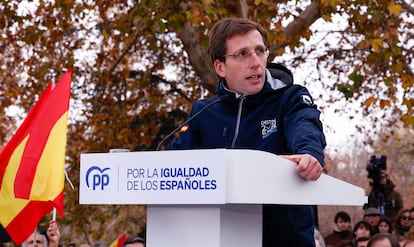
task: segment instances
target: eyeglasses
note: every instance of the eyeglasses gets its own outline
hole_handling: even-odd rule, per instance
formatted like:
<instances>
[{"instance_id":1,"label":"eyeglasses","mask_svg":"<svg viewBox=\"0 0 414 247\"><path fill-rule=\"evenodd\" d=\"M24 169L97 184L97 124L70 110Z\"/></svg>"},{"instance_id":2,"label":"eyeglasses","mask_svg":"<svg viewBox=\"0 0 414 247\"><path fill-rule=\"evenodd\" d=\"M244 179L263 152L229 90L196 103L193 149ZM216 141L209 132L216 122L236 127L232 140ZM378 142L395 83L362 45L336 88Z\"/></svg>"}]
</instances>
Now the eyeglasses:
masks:
<instances>
[{"instance_id":1,"label":"eyeglasses","mask_svg":"<svg viewBox=\"0 0 414 247\"><path fill-rule=\"evenodd\" d=\"M401 219L404 220L414 220L414 218L407 216L402 216Z\"/></svg>"},{"instance_id":2,"label":"eyeglasses","mask_svg":"<svg viewBox=\"0 0 414 247\"><path fill-rule=\"evenodd\" d=\"M246 49L243 49L237 52L230 54L223 55L223 58L228 57L232 57L237 61L243 62L248 60L253 54L256 54L257 57L262 58L267 58L269 55L269 49L268 49L264 47L258 47L252 52Z\"/></svg>"}]
</instances>

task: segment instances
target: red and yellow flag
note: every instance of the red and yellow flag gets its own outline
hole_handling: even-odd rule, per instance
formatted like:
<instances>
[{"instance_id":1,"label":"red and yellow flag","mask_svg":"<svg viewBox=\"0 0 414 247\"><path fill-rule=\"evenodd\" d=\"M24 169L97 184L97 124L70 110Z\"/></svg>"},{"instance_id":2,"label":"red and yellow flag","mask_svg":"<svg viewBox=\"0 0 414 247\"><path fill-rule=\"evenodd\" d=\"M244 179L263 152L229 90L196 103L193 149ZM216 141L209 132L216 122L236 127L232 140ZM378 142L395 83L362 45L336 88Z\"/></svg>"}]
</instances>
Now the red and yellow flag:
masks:
<instances>
[{"instance_id":1,"label":"red and yellow flag","mask_svg":"<svg viewBox=\"0 0 414 247\"><path fill-rule=\"evenodd\" d=\"M49 84L14 135L0 153L0 222L13 240L17 245L21 244L36 228L40 220L55 207L63 218L63 190L65 177L64 170L66 143L66 135L72 71L68 70L56 85Z\"/></svg>"},{"instance_id":2,"label":"red and yellow flag","mask_svg":"<svg viewBox=\"0 0 414 247\"><path fill-rule=\"evenodd\" d=\"M126 240L127 236L126 232L122 233L110 246L111 247L121 247L122 245Z\"/></svg>"}]
</instances>

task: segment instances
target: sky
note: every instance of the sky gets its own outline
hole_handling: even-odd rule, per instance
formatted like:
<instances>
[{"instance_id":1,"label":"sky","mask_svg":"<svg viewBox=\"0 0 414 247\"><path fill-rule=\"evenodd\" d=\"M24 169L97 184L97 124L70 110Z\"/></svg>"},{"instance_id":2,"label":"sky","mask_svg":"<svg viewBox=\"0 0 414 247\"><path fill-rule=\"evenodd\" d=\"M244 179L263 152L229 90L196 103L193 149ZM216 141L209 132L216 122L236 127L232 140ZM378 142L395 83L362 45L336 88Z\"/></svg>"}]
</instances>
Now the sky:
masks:
<instances>
[{"instance_id":1,"label":"sky","mask_svg":"<svg viewBox=\"0 0 414 247\"><path fill-rule=\"evenodd\" d=\"M321 120L323 124L329 150L330 149L340 149L353 140L360 140L357 138L363 138L358 133L355 127L356 124L361 123L362 117L357 115L355 119L350 119L351 114L355 116L355 112L343 112L338 109L347 109L352 104L348 101L338 92L333 92L323 88L321 84L309 83L305 83L314 74L320 74L316 69L316 64L311 62L304 63L297 68L289 67L288 62L292 57L292 54L288 51L283 56L275 58L274 62L285 64L293 72L295 84L305 85L311 93L315 101L318 106L324 106L321 110ZM335 33L331 33L326 37L327 33L333 30L340 30L345 29L347 22L343 17L337 15L332 18L332 23L328 23L320 19L311 26L311 29L314 33L309 41L304 42L308 46L318 46L318 52L322 53L327 49L319 44L321 44L320 40L325 38L329 39L331 44L336 44L338 38ZM328 104L324 101L329 98L332 94L336 94L335 98L341 99L337 102ZM320 75L320 78L324 78L324 75ZM327 71L326 74L331 73Z\"/></svg>"}]
</instances>

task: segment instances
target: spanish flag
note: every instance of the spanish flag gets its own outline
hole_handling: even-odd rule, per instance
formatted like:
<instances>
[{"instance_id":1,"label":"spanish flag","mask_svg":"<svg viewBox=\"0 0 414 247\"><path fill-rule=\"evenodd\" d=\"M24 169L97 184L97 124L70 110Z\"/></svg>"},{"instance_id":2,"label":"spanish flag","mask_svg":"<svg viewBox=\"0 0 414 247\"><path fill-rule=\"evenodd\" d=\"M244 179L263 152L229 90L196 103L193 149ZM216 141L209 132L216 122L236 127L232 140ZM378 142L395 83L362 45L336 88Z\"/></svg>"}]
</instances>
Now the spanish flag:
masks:
<instances>
[{"instance_id":1,"label":"spanish flag","mask_svg":"<svg viewBox=\"0 0 414 247\"><path fill-rule=\"evenodd\" d=\"M16 245L21 244L36 228L40 220L54 208L55 208L63 218L63 205L64 169L66 145L66 135L72 71L68 70L55 86L51 81L16 132L0 153L0 222Z\"/></svg>"},{"instance_id":2,"label":"spanish flag","mask_svg":"<svg viewBox=\"0 0 414 247\"><path fill-rule=\"evenodd\" d=\"M110 246L111 247L121 247L126 240L127 236L126 232L122 233Z\"/></svg>"}]
</instances>

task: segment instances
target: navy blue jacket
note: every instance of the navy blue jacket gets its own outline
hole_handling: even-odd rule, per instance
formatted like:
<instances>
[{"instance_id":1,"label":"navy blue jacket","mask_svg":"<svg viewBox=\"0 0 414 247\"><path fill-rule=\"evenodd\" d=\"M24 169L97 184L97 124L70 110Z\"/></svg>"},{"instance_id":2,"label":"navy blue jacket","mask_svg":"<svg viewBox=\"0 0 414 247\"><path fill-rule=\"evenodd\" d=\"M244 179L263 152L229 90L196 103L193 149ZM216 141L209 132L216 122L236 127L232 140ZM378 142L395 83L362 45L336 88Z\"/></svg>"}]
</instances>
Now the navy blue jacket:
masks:
<instances>
[{"instance_id":1,"label":"navy blue jacket","mask_svg":"<svg viewBox=\"0 0 414 247\"><path fill-rule=\"evenodd\" d=\"M323 166L324 162L323 150L326 144L325 138L319 118L320 113L317 109L309 92L305 87L293 84L293 77L291 72L284 66L277 64L268 64L266 74L266 81L261 91L254 95L243 96L237 95L226 88L225 80L221 80L217 87L215 97L196 101L193 106L190 117L201 110L205 106L221 97L221 101L210 106L188 124L188 129L177 137L168 145L168 149L224 148L245 148L266 151L276 154L309 154L315 157ZM264 246L313 246L314 242L313 236L314 220L312 207L297 206L265 205L264 210Z\"/></svg>"}]
</instances>

